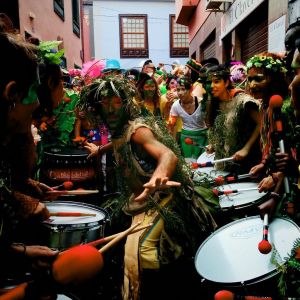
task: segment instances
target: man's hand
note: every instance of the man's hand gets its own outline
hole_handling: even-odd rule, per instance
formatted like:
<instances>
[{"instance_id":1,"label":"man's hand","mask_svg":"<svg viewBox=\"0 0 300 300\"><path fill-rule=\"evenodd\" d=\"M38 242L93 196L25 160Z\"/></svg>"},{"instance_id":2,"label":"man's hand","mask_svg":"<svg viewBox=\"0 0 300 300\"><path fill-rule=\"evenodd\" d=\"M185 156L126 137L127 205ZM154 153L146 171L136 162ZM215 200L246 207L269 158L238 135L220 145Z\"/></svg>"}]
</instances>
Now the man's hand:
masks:
<instances>
[{"instance_id":1,"label":"man's hand","mask_svg":"<svg viewBox=\"0 0 300 300\"><path fill-rule=\"evenodd\" d=\"M249 172L254 178L257 178L264 169L265 167L266 166L262 163L259 164L251 168Z\"/></svg>"},{"instance_id":2,"label":"man's hand","mask_svg":"<svg viewBox=\"0 0 300 300\"><path fill-rule=\"evenodd\" d=\"M145 188L143 192L137 197L134 200L140 202L145 200L149 195L153 194L156 190L160 190L167 189L173 187L178 187L182 184L181 183L174 181L169 181L169 178L167 177L162 177L164 178L160 178L152 179L147 183L142 186Z\"/></svg>"},{"instance_id":3,"label":"man's hand","mask_svg":"<svg viewBox=\"0 0 300 300\"><path fill-rule=\"evenodd\" d=\"M274 214L276 209L277 203L276 199L272 198L271 198L269 199L260 205L259 204L258 209L261 219L263 219L265 214L268 214L271 220Z\"/></svg>"}]
</instances>

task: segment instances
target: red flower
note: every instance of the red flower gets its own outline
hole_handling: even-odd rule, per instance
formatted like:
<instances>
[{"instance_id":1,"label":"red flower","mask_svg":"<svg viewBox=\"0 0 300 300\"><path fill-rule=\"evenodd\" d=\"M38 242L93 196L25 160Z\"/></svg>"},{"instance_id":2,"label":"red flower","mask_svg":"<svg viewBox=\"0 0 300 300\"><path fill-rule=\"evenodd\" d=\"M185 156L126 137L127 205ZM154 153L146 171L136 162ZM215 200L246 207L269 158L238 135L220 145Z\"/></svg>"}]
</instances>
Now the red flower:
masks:
<instances>
[{"instance_id":1,"label":"red flower","mask_svg":"<svg viewBox=\"0 0 300 300\"><path fill-rule=\"evenodd\" d=\"M95 135L93 131L90 131L88 135L90 137L94 137L94 135Z\"/></svg>"},{"instance_id":2,"label":"red flower","mask_svg":"<svg viewBox=\"0 0 300 300\"><path fill-rule=\"evenodd\" d=\"M184 140L186 144L191 145L193 144L193 140L190 138L185 138L185 140Z\"/></svg>"}]
</instances>

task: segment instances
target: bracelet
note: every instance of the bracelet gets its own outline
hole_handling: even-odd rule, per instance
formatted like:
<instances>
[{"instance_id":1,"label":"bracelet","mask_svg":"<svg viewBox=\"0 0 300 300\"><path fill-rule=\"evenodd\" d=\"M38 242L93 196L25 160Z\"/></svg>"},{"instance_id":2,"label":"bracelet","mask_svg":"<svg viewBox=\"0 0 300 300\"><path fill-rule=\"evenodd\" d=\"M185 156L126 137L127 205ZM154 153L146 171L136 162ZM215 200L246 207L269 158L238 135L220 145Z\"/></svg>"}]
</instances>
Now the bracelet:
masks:
<instances>
[{"instance_id":1,"label":"bracelet","mask_svg":"<svg viewBox=\"0 0 300 300\"><path fill-rule=\"evenodd\" d=\"M26 251L26 245L23 243L12 243L11 246L22 246L23 248L23 249L22 253L19 254L24 255L25 255Z\"/></svg>"},{"instance_id":2,"label":"bracelet","mask_svg":"<svg viewBox=\"0 0 300 300\"><path fill-rule=\"evenodd\" d=\"M280 200L281 198L281 197L278 193L274 192L271 192L270 194L271 198L274 198L276 200Z\"/></svg>"}]
</instances>

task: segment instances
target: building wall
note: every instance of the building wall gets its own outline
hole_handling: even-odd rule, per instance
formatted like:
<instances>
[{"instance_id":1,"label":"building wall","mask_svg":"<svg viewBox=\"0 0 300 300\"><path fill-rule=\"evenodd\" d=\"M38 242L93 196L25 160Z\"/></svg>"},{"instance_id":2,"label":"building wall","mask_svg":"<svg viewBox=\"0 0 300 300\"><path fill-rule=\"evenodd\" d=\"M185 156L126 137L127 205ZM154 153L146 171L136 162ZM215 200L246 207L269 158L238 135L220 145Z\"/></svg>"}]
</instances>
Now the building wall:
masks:
<instances>
[{"instance_id":1,"label":"building wall","mask_svg":"<svg viewBox=\"0 0 300 300\"><path fill-rule=\"evenodd\" d=\"M82 11L82 30L83 50L83 61L86 62L92 60L94 56L94 47L92 42L90 41L94 41L93 34L93 16L92 3L87 2L83 2Z\"/></svg>"},{"instance_id":2,"label":"building wall","mask_svg":"<svg viewBox=\"0 0 300 300\"><path fill-rule=\"evenodd\" d=\"M67 60L67 68L73 68L75 64L81 67L82 63L80 52L82 48L81 39L73 33L72 18L72 5L70 0L64 0L65 19L64 21L54 12L53 5L53 0L44 0L40 1L32 0L28 0L19 2L20 33L24 36L25 31L41 40L57 40L60 36L63 40L63 46L65 50L65 56Z\"/></svg>"},{"instance_id":3,"label":"building wall","mask_svg":"<svg viewBox=\"0 0 300 300\"><path fill-rule=\"evenodd\" d=\"M275 50L279 52L284 51L284 34L287 27L291 22L288 20L293 16L289 16L288 9L288 1L286 0L279 1L275 0L266 0L262 1L258 0L249 1L241 0L234 0L231 6L228 3L220 6L225 9L225 12L210 12L205 11L207 0L200 0L194 13L189 19L190 55L199 60L201 59L200 47L203 45L211 33L215 31L216 35L215 44L215 55L221 63L229 59L234 59L239 60L241 57L241 50L243 46L243 37L239 35L240 30L247 22L247 27L251 22L255 25L255 16L261 15L262 2L266 4L268 9L265 18L268 28L268 38L266 44L266 49L271 51ZM229 15L229 8L235 4L239 4L238 11L237 9L234 13L240 14L238 22L227 34L222 36L222 18L224 21L224 15ZM251 17L249 18L250 14L245 16L241 15L243 10L255 5L255 3L261 3L251 13ZM182 4L181 0L176 0L177 10L177 15ZM294 6L294 11L299 11L300 4ZM300 0L295 0L299 2Z\"/></svg>"},{"instance_id":4,"label":"building wall","mask_svg":"<svg viewBox=\"0 0 300 300\"><path fill-rule=\"evenodd\" d=\"M147 58L142 58L120 59L120 52L119 19L119 14L146 14L148 18L148 35L149 57L153 62L156 65L161 62L167 64L171 64L176 58L170 58L169 19L170 14L175 14L175 1L99 1L93 1L94 44L95 50L95 59L102 59L113 58L119 60L122 68L127 69L133 67L140 67ZM187 58L177 58L182 63L186 62Z\"/></svg>"}]
</instances>

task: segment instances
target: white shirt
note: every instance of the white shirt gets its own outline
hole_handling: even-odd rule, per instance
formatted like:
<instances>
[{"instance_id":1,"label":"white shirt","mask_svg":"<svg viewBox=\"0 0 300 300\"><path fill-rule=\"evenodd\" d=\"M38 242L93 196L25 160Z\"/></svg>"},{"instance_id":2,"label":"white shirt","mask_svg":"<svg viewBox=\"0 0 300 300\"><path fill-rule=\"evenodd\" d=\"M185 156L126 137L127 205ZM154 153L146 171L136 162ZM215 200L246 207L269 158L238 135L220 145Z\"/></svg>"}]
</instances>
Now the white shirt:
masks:
<instances>
[{"instance_id":1,"label":"white shirt","mask_svg":"<svg viewBox=\"0 0 300 300\"><path fill-rule=\"evenodd\" d=\"M203 130L207 129L207 127L205 121L205 114L206 113L201 110L201 105L200 101L199 104L196 110L191 115L186 112L182 107L180 103L180 100L176 100L172 105L170 112L171 117L172 116L179 117L182 119L183 125L183 129L188 130L194 131L197 130Z\"/></svg>"}]
</instances>

